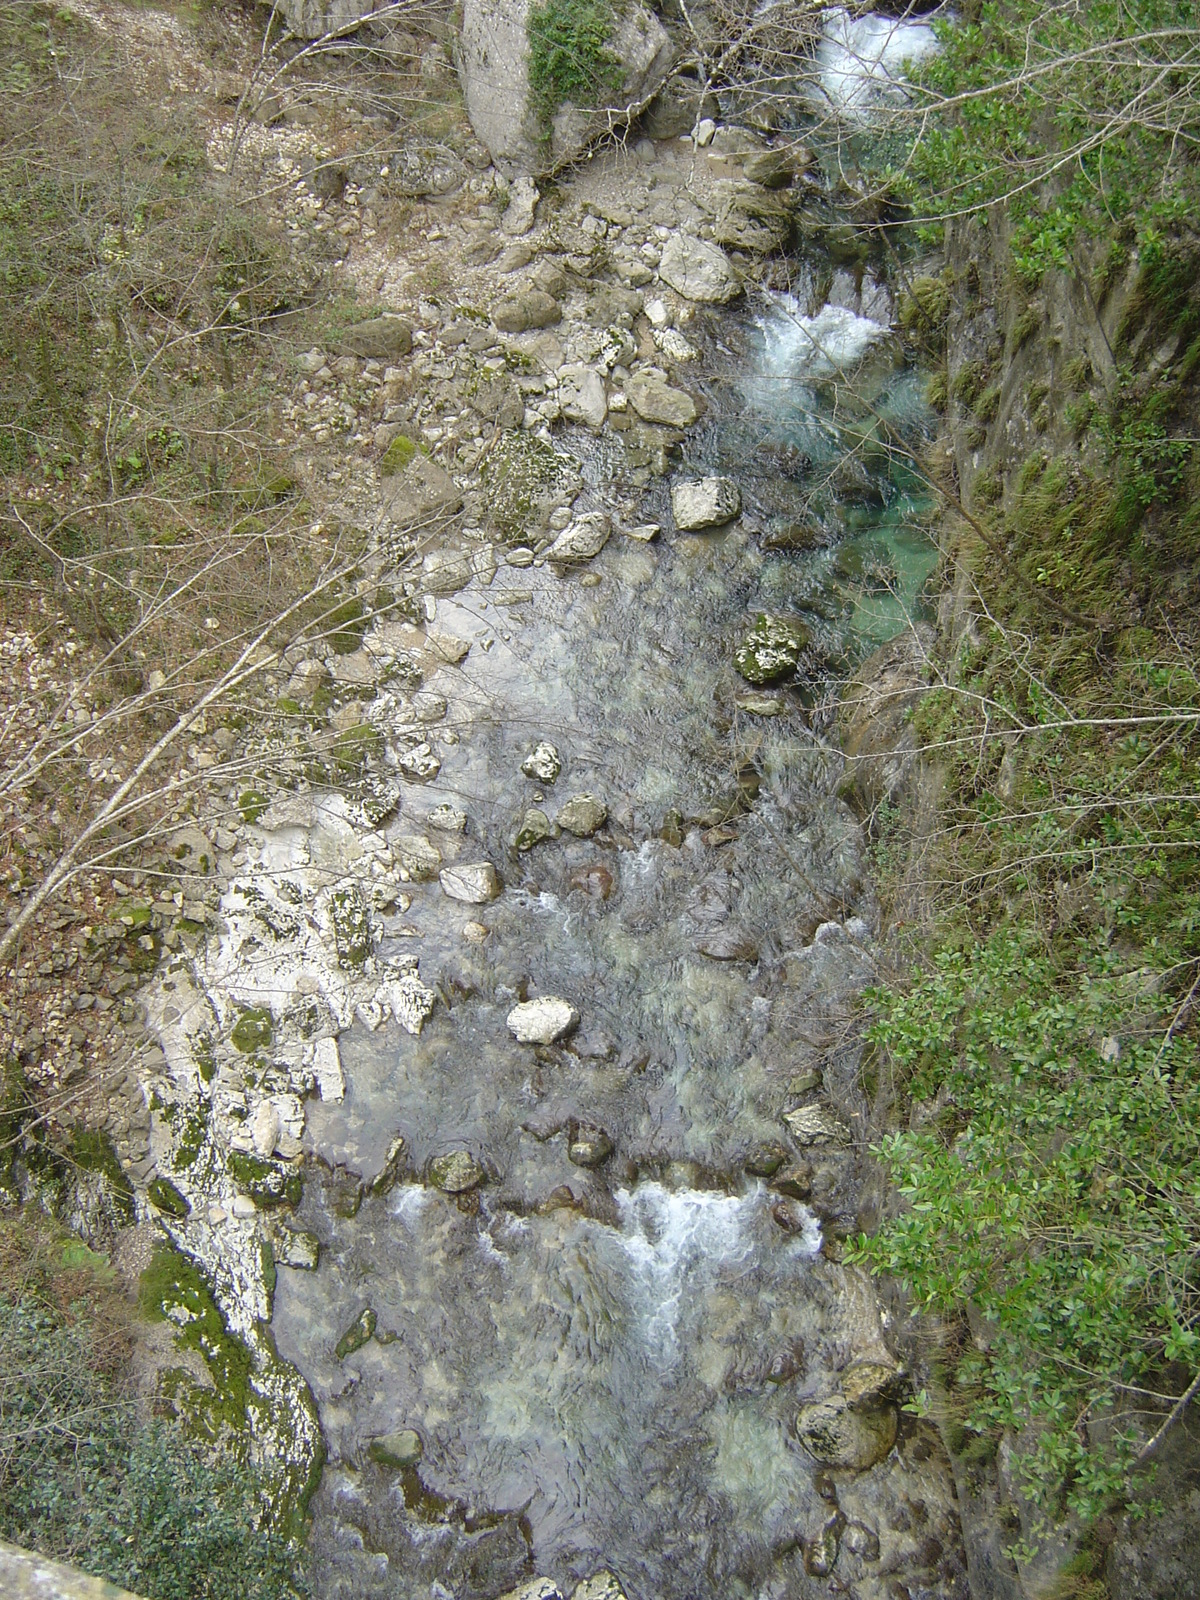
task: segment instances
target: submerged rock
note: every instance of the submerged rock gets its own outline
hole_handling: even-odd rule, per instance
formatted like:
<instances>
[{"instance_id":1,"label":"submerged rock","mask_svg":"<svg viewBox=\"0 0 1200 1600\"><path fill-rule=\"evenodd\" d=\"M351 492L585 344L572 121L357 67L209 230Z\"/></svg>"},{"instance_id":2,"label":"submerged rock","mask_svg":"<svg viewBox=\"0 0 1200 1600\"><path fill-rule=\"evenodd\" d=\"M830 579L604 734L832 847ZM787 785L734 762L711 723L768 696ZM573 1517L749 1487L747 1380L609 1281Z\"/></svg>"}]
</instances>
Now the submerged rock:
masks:
<instances>
[{"instance_id":1,"label":"submerged rock","mask_svg":"<svg viewBox=\"0 0 1200 1600\"><path fill-rule=\"evenodd\" d=\"M849 1131L829 1106L819 1103L812 1103L785 1113L783 1119L794 1139L803 1146L830 1142L843 1143L849 1138Z\"/></svg>"},{"instance_id":2,"label":"submerged rock","mask_svg":"<svg viewBox=\"0 0 1200 1600\"><path fill-rule=\"evenodd\" d=\"M518 1042L530 1044L550 1044L564 1037L579 1025L580 1017L578 1010L567 1000L553 996L547 996L518 1004L508 1013L507 1026Z\"/></svg>"},{"instance_id":3,"label":"submerged rock","mask_svg":"<svg viewBox=\"0 0 1200 1600\"><path fill-rule=\"evenodd\" d=\"M547 741L541 741L520 765L523 774L542 783L553 784L561 772L562 762L556 747Z\"/></svg>"},{"instance_id":4,"label":"submerged rock","mask_svg":"<svg viewBox=\"0 0 1200 1600\"><path fill-rule=\"evenodd\" d=\"M671 491L672 514L678 529L688 531L699 530L724 525L738 516L741 509L741 495L737 484L727 477L714 476L676 484Z\"/></svg>"},{"instance_id":5,"label":"submerged rock","mask_svg":"<svg viewBox=\"0 0 1200 1600\"><path fill-rule=\"evenodd\" d=\"M741 281L733 265L720 247L690 235L676 231L666 242L658 268L661 279L686 299L702 302L724 304L736 298L742 291Z\"/></svg>"},{"instance_id":6,"label":"submerged rock","mask_svg":"<svg viewBox=\"0 0 1200 1600\"><path fill-rule=\"evenodd\" d=\"M516 836L515 845L518 852L525 852L532 849L539 843L553 836L553 828L545 812L536 808L531 808L525 813L521 827Z\"/></svg>"},{"instance_id":7,"label":"submerged rock","mask_svg":"<svg viewBox=\"0 0 1200 1600\"><path fill-rule=\"evenodd\" d=\"M484 1169L469 1152L460 1149L452 1151L432 1159L429 1164L428 1173L430 1183L443 1192L451 1194L465 1193L479 1186L485 1177Z\"/></svg>"},{"instance_id":8,"label":"submerged rock","mask_svg":"<svg viewBox=\"0 0 1200 1600\"><path fill-rule=\"evenodd\" d=\"M335 1348L335 1355L340 1360L362 1348L373 1336L377 1323L376 1312L367 1306L341 1336Z\"/></svg>"},{"instance_id":9,"label":"submerged rock","mask_svg":"<svg viewBox=\"0 0 1200 1600\"><path fill-rule=\"evenodd\" d=\"M494 866L489 861L458 865L442 869L438 876L444 893L450 898L472 904L484 904L498 898L502 891L501 882Z\"/></svg>"},{"instance_id":10,"label":"submerged rock","mask_svg":"<svg viewBox=\"0 0 1200 1600\"><path fill-rule=\"evenodd\" d=\"M797 1433L801 1443L814 1459L826 1465L864 1472L885 1458L895 1444L898 1428L898 1416L894 1406L888 1405L876 1408L852 1409L847 1400L841 1395L803 1407L797 1418Z\"/></svg>"},{"instance_id":11,"label":"submerged rock","mask_svg":"<svg viewBox=\"0 0 1200 1600\"><path fill-rule=\"evenodd\" d=\"M571 1125L568 1134L568 1159L575 1165L585 1168L598 1167L612 1155L614 1147L613 1141L604 1129L584 1124Z\"/></svg>"},{"instance_id":12,"label":"submerged rock","mask_svg":"<svg viewBox=\"0 0 1200 1600\"><path fill-rule=\"evenodd\" d=\"M571 1600L627 1600L624 1591L619 1581L610 1571L602 1570L576 1586Z\"/></svg>"},{"instance_id":13,"label":"submerged rock","mask_svg":"<svg viewBox=\"0 0 1200 1600\"><path fill-rule=\"evenodd\" d=\"M603 426L608 408L604 382L594 369L584 366L570 366L559 369L557 397L563 418L567 421L580 423L596 430Z\"/></svg>"},{"instance_id":14,"label":"submerged rock","mask_svg":"<svg viewBox=\"0 0 1200 1600\"><path fill-rule=\"evenodd\" d=\"M686 391L673 387L663 379L643 372L631 376L626 386L626 394L638 415L645 421L659 425L680 428L689 426L696 421L698 414L696 403Z\"/></svg>"},{"instance_id":15,"label":"submerged rock","mask_svg":"<svg viewBox=\"0 0 1200 1600\"><path fill-rule=\"evenodd\" d=\"M442 864L441 853L432 842L420 835L403 834L394 839L392 847L396 860L413 881L419 882L431 881L437 877Z\"/></svg>"},{"instance_id":16,"label":"submerged rock","mask_svg":"<svg viewBox=\"0 0 1200 1600\"><path fill-rule=\"evenodd\" d=\"M735 664L739 673L753 684L768 684L794 675L801 654L808 642L808 630L798 619L775 614L759 613L754 625L735 654Z\"/></svg>"},{"instance_id":17,"label":"submerged rock","mask_svg":"<svg viewBox=\"0 0 1200 1600\"><path fill-rule=\"evenodd\" d=\"M576 517L558 536L546 552L547 560L553 562L574 562L590 560L597 555L607 541L611 531L611 520L605 512L588 512Z\"/></svg>"},{"instance_id":18,"label":"submerged rock","mask_svg":"<svg viewBox=\"0 0 1200 1600\"><path fill-rule=\"evenodd\" d=\"M369 1458L379 1465L398 1470L405 1470L416 1466L423 1456L423 1445L420 1435L413 1429L402 1429L397 1431L376 1437L369 1441L367 1452Z\"/></svg>"},{"instance_id":19,"label":"submerged rock","mask_svg":"<svg viewBox=\"0 0 1200 1600\"><path fill-rule=\"evenodd\" d=\"M579 837L590 837L606 822L608 813L605 804L589 792L571 797L559 811L556 819L560 828Z\"/></svg>"}]
</instances>

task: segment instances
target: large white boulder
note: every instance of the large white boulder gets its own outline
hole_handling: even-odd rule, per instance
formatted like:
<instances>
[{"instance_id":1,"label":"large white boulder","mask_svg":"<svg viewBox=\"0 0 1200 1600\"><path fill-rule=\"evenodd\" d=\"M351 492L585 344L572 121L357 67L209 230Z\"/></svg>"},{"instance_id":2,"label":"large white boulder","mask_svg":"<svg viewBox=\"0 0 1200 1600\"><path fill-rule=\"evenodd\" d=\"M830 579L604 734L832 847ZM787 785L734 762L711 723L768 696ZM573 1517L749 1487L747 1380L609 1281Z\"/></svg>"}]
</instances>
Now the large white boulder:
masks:
<instances>
[{"instance_id":1,"label":"large white boulder","mask_svg":"<svg viewBox=\"0 0 1200 1600\"><path fill-rule=\"evenodd\" d=\"M671 491L672 512L676 526L681 530L697 530L725 525L740 514L741 498L737 483L726 477L715 476L676 484Z\"/></svg>"},{"instance_id":2,"label":"large white boulder","mask_svg":"<svg viewBox=\"0 0 1200 1600\"><path fill-rule=\"evenodd\" d=\"M477 136L499 163L529 172L551 171L580 154L596 137L628 123L663 84L674 60L674 46L656 15L640 0L631 0L614 10L613 31L605 49L622 71L619 85L599 89L594 104L561 104L546 125L539 115L531 91L528 23L532 0L464 0L458 61L469 118Z\"/></svg>"},{"instance_id":3,"label":"large white boulder","mask_svg":"<svg viewBox=\"0 0 1200 1600\"><path fill-rule=\"evenodd\" d=\"M683 232L675 232L665 243L658 269L660 278L684 298L697 302L727 303L742 293L742 283L730 260L719 246Z\"/></svg>"}]
</instances>

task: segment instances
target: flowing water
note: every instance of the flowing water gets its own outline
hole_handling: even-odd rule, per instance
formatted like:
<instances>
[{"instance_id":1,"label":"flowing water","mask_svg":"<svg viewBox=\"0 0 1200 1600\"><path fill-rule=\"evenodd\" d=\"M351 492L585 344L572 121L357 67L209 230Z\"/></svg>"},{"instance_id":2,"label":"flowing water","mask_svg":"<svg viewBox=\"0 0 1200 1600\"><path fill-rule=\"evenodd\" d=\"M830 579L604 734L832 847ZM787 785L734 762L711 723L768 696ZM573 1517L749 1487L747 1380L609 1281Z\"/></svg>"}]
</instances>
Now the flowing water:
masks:
<instances>
[{"instance_id":1,"label":"flowing water","mask_svg":"<svg viewBox=\"0 0 1200 1600\"><path fill-rule=\"evenodd\" d=\"M854 996L872 979L876 910L858 826L836 793L842 765L829 736L831 694L849 666L920 613L934 557L920 485L905 451L927 428L917 383L888 333L886 292L834 277L820 304L781 297L713 320L705 362L709 410L676 474L724 470L742 485L746 515L732 529L639 545L615 536L582 579L502 566L492 582L438 602L438 624L474 643L465 665L427 686L446 691L454 733L436 783L404 792L405 826L448 800L468 813L469 858L500 862L509 892L480 913L491 932L482 944L462 939L469 911L428 886L389 930L390 951L416 950L444 999L418 1039L392 1029L343 1035L346 1100L313 1105L305 1138L318 1163L301 1214L323 1243L317 1272L280 1270L272 1328L281 1354L298 1364L317 1398L330 1457L314 1507L318 1591L324 1595L491 1597L536 1571L564 1583L610 1566L633 1600L825 1592L796 1552L828 1513L829 1490L793 1435L797 1405L830 1393L847 1362L881 1348L870 1292L822 1243L854 1227L861 1174L848 1143L815 1149L811 1209L752 1176L776 1146L796 1159L781 1117L824 1086L851 1134L863 1129L850 1018ZM796 612L811 626L812 648L777 717L747 715L732 653L758 610ZM903 1444L889 1462L842 1488L842 1509L909 1538L913 1489L928 1454ZM512 843L525 807L583 791L605 800L611 824L594 839L559 838L518 857ZM579 1031L562 1046L517 1045L504 1020L518 998L566 995L583 1015ZM418 1181L430 1158L457 1148L482 1162L488 1182L458 1200ZM622 477L621 445L579 433L562 441L579 456L589 496ZM402 1428L421 1435L421 1461L400 1472L370 1460L369 1441ZM539 738L556 743L565 767L552 789L521 775L521 762ZM594 1169L573 1164L567 1148L580 1131L604 1129L614 1153ZM399 1184L358 1201L400 1133L409 1163ZM375 1335L340 1359L334 1347L368 1308ZM669 479L649 490L640 514L665 513Z\"/></svg>"}]
</instances>

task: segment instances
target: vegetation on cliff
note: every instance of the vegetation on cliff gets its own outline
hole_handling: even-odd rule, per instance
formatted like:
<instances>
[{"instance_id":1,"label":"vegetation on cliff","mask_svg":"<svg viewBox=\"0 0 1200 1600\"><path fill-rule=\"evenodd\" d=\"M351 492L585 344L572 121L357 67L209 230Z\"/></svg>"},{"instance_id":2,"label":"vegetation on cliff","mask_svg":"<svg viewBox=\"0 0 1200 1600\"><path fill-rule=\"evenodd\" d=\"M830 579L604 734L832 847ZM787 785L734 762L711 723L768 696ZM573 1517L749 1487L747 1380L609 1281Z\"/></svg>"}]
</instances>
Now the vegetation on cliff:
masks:
<instances>
[{"instance_id":1,"label":"vegetation on cliff","mask_svg":"<svg viewBox=\"0 0 1200 1600\"><path fill-rule=\"evenodd\" d=\"M924 74L919 113L889 179L949 245L944 272L920 281L901 316L914 336L944 353L948 320L958 342L939 387L966 470L951 556L967 597L912 723L941 786L940 818L919 842L929 921L914 940L923 957L913 986L876 995L876 1065L911 1107L881 1148L905 1202L857 1251L957 1328L948 1394L952 1425L980 1456L1009 1441L1018 1479L1046 1522L1096 1514L1133 1493L1200 1376L1200 1074L1194 1041L1200 981L1200 689L1194 605L1200 573L1200 460L1196 448L1200 321L1194 210L1200 187L1200 53L1193 7L1171 3L1047 7L1018 3L971 9ZM1062 274L1076 283L1091 324L1046 326L1045 304ZM1010 375L1020 353L1028 388L1016 392Z\"/></svg>"}]
</instances>

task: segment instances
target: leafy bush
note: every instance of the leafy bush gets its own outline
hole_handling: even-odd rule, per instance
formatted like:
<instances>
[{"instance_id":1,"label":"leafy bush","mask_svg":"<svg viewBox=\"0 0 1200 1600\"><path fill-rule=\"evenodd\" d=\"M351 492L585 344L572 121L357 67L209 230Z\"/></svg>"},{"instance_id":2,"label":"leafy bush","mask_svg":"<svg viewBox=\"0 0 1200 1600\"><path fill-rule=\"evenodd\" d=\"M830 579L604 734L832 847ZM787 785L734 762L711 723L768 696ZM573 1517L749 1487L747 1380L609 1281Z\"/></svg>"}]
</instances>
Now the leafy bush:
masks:
<instances>
[{"instance_id":1,"label":"leafy bush","mask_svg":"<svg viewBox=\"0 0 1200 1600\"><path fill-rule=\"evenodd\" d=\"M107 1263L47 1224L20 1218L6 1222L0 1238L0 1537L63 1559L155 1600L283 1600L304 1592L295 1548L269 1529L254 1473L226 1458L204 1454L171 1423L143 1419L126 1379L134 1336L131 1310L114 1284Z\"/></svg>"},{"instance_id":2,"label":"leafy bush","mask_svg":"<svg viewBox=\"0 0 1200 1600\"><path fill-rule=\"evenodd\" d=\"M608 47L615 16L607 0L546 0L530 9L527 24L529 47L529 79L532 105L544 129L548 129L554 115L563 103L568 101L585 108L602 104L606 97L619 90L622 80L621 63Z\"/></svg>"}]
</instances>

